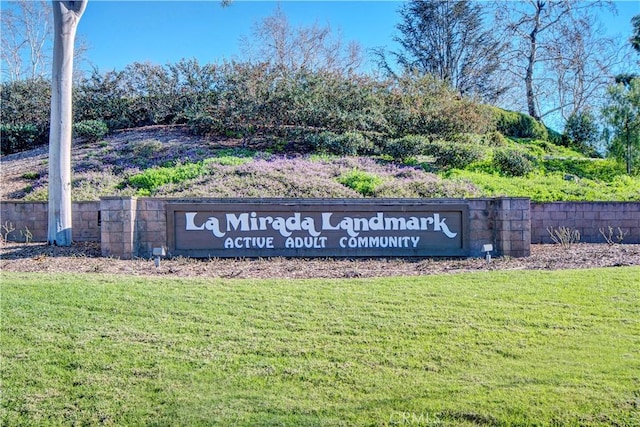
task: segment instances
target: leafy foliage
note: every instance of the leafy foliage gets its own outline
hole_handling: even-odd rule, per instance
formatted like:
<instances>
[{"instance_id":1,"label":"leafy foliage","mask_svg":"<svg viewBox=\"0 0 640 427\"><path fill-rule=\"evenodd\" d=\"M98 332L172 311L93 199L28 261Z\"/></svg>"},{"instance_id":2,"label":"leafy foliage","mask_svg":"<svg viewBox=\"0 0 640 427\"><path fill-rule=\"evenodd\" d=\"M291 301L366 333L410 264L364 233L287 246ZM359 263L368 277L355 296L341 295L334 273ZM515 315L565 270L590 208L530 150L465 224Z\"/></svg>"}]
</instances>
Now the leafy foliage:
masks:
<instances>
[{"instance_id":1,"label":"leafy foliage","mask_svg":"<svg viewBox=\"0 0 640 427\"><path fill-rule=\"evenodd\" d=\"M33 79L3 83L0 87L0 122L4 133L2 139L2 153L8 153L29 149L48 142L49 116L51 97L51 90L50 83L43 79ZM12 141L5 141L5 135Z\"/></svg>"},{"instance_id":2,"label":"leafy foliage","mask_svg":"<svg viewBox=\"0 0 640 427\"><path fill-rule=\"evenodd\" d=\"M435 157L435 165L442 168L452 168L463 169L475 162L482 160L486 152L480 145L474 144L451 143L446 141L436 141L427 146L425 153Z\"/></svg>"},{"instance_id":3,"label":"leafy foliage","mask_svg":"<svg viewBox=\"0 0 640 427\"><path fill-rule=\"evenodd\" d=\"M383 182L381 178L375 175L359 170L353 170L337 178L339 179L337 180L342 184L356 191L364 196L372 196L379 185Z\"/></svg>"},{"instance_id":4,"label":"leafy foliage","mask_svg":"<svg viewBox=\"0 0 640 427\"><path fill-rule=\"evenodd\" d=\"M619 162L614 159L543 159L542 166L546 172L560 172L582 178L610 182L616 179L619 175L624 174L624 166Z\"/></svg>"},{"instance_id":5,"label":"leafy foliage","mask_svg":"<svg viewBox=\"0 0 640 427\"><path fill-rule=\"evenodd\" d=\"M612 181L608 182L593 180L587 178L576 180L567 180L564 173L533 173L523 177L504 176L482 172L453 170L443 175L449 179L463 179L477 187L484 196L491 197L495 196L528 197L533 201L541 202L562 201L640 201L640 179L623 175L615 177Z\"/></svg>"},{"instance_id":6,"label":"leafy foliage","mask_svg":"<svg viewBox=\"0 0 640 427\"><path fill-rule=\"evenodd\" d=\"M35 125L31 124L21 124L15 125L2 123L4 124L0 124L0 153L4 155L13 153L33 148L40 143L41 133Z\"/></svg>"},{"instance_id":7,"label":"leafy foliage","mask_svg":"<svg viewBox=\"0 0 640 427\"><path fill-rule=\"evenodd\" d=\"M98 120L87 120L73 124L73 131L75 136L85 139L91 142L97 141L103 138L108 132L108 128L105 122Z\"/></svg>"},{"instance_id":8,"label":"leafy foliage","mask_svg":"<svg viewBox=\"0 0 640 427\"><path fill-rule=\"evenodd\" d=\"M166 184L173 183L178 183L198 177L206 173L207 169L207 162L199 162L197 163L184 164L171 167L157 167L147 169L141 173L129 177L127 181L130 185L138 189L138 195L151 195L160 187Z\"/></svg>"},{"instance_id":9,"label":"leafy foliage","mask_svg":"<svg viewBox=\"0 0 640 427\"><path fill-rule=\"evenodd\" d=\"M390 140L385 143L384 148L384 154L391 156L394 160L405 160L425 153L430 143L429 138L419 135L406 135L404 137Z\"/></svg>"},{"instance_id":10,"label":"leafy foliage","mask_svg":"<svg viewBox=\"0 0 640 427\"><path fill-rule=\"evenodd\" d=\"M640 162L640 78L633 78L627 87L620 83L609 88L607 104L603 110L606 123L605 133L609 141L609 152L612 156L625 162L627 166L627 173L631 174L638 171L638 166Z\"/></svg>"},{"instance_id":11,"label":"leafy foliage","mask_svg":"<svg viewBox=\"0 0 640 427\"><path fill-rule=\"evenodd\" d=\"M340 155L351 155L366 154L372 152L374 147L372 142L359 132L346 132L342 134L337 134L327 131L316 135L312 134L306 139L318 153L322 153Z\"/></svg>"},{"instance_id":12,"label":"leafy foliage","mask_svg":"<svg viewBox=\"0 0 640 427\"><path fill-rule=\"evenodd\" d=\"M600 137L600 131L597 124L596 119L592 113L588 111L576 113L570 116L565 125L565 136L568 141L567 145L591 157L595 157L598 155L597 150Z\"/></svg>"},{"instance_id":13,"label":"leafy foliage","mask_svg":"<svg viewBox=\"0 0 640 427\"><path fill-rule=\"evenodd\" d=\"M522 176L526 175L534 170L534 166L530 159L522 151L514 149L505 148L495 150L493 156L493 163L498 170L508 176Z\"/></svg>"},{"instance_id":14,"label":"leafy foliage","mask_svg":"<svg viewBox=\"0 0 640 427\"><path fill-rule=\"evenodd\" d=\"M496 107L487 107L491 110L496 129L504 135L519 138L529 138L547 140L549 136L548 132L544 125L530 116L525 114L501 109Z\"/></svg>"}]
</instances>

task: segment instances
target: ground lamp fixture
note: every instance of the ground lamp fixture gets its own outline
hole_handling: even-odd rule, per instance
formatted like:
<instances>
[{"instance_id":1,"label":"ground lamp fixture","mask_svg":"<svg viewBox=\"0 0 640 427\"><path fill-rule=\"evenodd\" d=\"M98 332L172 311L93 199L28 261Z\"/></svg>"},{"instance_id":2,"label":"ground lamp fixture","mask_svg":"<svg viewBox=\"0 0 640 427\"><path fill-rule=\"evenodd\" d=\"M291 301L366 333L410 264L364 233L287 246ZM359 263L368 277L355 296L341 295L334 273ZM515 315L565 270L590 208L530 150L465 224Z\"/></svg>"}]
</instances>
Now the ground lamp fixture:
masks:
<instances>
[{"instance_id":1,"label":"ground lamp fixture","mask_svg":"<svg viewBox=\"0 0 640 427\"><path fill-rule=\"evenodd\" d=\"M152 253L154 258L154 262L157 269L160 265L161 256L162 257L166 256L165 248L163 247L155 247Z\"/></svg>"}]
</instances>

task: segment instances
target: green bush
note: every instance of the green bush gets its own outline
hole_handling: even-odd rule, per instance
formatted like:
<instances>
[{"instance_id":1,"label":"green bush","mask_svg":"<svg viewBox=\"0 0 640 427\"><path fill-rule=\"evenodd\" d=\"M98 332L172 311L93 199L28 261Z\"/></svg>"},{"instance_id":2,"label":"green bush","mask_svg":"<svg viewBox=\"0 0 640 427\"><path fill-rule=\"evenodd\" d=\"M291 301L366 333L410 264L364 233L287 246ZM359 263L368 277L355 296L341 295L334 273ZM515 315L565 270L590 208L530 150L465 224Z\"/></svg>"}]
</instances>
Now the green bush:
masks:
<instances>
[{"instance_id":1,"label":"green bush","mask_svg":"<svg viewBox=\"0 0 640 427\"><path fill-rule=\"evenodd\" d=\"M73 132L75 137L86 139L86 140L91 142L95 142L103 138L107 134L109 130L105 122L98 120L86 120L73 124Z\"/></svg>"},{"instance_id":2,"label":"green bush","mask_svg":"<svg viewBox=\"0 0 640 427\"><path fill-rule=\"evenodd\" d=\"M427 137L419 135L408 135L403 137L387 141L384 145L383 153L390 156L396 160L404 160L424 153L426 148L430 142Z\"/></svg>"},{"instance_id":3,"label":"green bush","mask_svg":"<svg viewBox=\"0 0 640 427\"><path fill-rule=\"evenodd\" d=\"M486 152L481 146L474 144L458 144L445 141L437 141L428 145L425 150L425 154L429 154L435 157L435 165L442 168L450 168L463 169L471 164L482 160L485 156Z\"/></svg>"},{"instance_id":4,"label":"green bush","mask_svg":"<svg viewBox=\"0 0 640 427\"><path fill-rule=\"evenodd\" d=\"M340 155L350 155L367 154L373 151L374 145L370 140L360 133L356 132L346 132L342 134L338 134L326 131L316 135L310 135L307 139L315 151L322 153Z\"/></svg>"},{"instance_id":5,"label":"green bush","mask_svg":"<svg viewBox=\"0 0 640 427\"><path fill-rule=\"evenodd\" d=\"M20 125L2 124L0 127L0 152L4 155L26 150L33 148L41 143L42 136L39 130L35 125L29 124Z\"/></svg>"},{"instance_id":6,"label":"green bush","mask_svg":"<svg viewBox=\"0 0 640 427\"><path fill-rule=\"evenodd\" d=\"M201 113L196 114L188 116L187 124L191 132L196 135L202 135L219 134L224 131L224 127L221 121L207 114Z\"/></svg>"},{"instance_id":7,"label":"green bush","mask_svg":"<svg viewBox=\"0 0 640 427\"><path fill-rule=\"evenodd\" d=\"M549 132L545 126L530 116L522 113L504 110L496 107L490 107L495 123L496 129L504 135L511 137L524 138L530 138L548 140L549 136Z\"/></svg>"},{"instance_id":8,"label":"green bush","mask_svg":"<svg viewBox=\"0 0 640 427\"><path fill-rule=\"evenodd\" d=\"M491 114L487 113L486 109L468 98L462 98L446 82L431 75L418 76L412 73L407 73L385 83L387 88L378 91L384 98L385 118L392 135L399 137L410 134L419 135L433 135L448 136L463 133L474 133L483 134L493 126Z\"/></svg>"},{"instance_id":9,"label":"green bush","mask_svg":"<svg viewBox=\"0 0 640 427\"><path fill-rule=\"evenodd\" d=\"M45 144L48 142L50 115L51 95L51 83L44 79L40 78L4 83L0 84L0 123L4 125L25 126L34 126L38 131L38 135L33 145Z\"/></svg>"},{"instance_id":10,"label":"green bush","mask_svg":"<svg viewBox=\"0 0 640 427\"><path fill-rule=\"evenodd\" d=\"M508 140L501 132L497 131L493 131L488 133L483 136L482 140L483 144L492 147L504 147L508 145Z\"/></svg>"},{"instance_id":11,"label":"green bush","mask_svg":"<svg viewBox=\"0 0 640 427\"><path fill-rule=\"evenodd\" d=\"M482 143L484 139L482 135L477 134L473 133L458 133L447 137L447 141L452 143L459 144L474 144L478 145Z\"/></svg>"},{"instance_id":12,"label":"green bush","mask_svg":"<svg viewBox=\"0 0 640 427\"><path fill-rule=\"evenodd\" d=\"M352 170L352 171L342 175L338 178L338 182L365 196L372 196L377 188L383 181L381 178L373 174L358 170Z\"/></svg>"},{"instance_id":13,"label":"green bush","mask_svg":"<svg viewBox=\"0 0 640 427\"><path fill-rule=\"evenodd\" d=\"M524 153L519 150L509 149L497 149L494 151L493 160L494 166L501 172L506 175L513 176L523 176L533 171L534 169L534 165L530 159Z\"/></svg>"}]
</instances>

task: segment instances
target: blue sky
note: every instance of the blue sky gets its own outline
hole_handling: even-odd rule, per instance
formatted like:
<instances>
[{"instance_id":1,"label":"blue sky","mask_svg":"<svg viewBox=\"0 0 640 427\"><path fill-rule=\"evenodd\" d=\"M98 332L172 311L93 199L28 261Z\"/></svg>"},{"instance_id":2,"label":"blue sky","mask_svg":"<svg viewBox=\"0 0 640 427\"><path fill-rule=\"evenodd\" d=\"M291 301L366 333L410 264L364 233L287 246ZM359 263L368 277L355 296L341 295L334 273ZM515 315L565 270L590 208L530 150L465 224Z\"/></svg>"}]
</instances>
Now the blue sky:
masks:
<instances>
[{"instance_id":1,"label":"blue sky","mask_svg":"<svg viewBox=\"0 0 640 427\"><path fill-rule=\"evenodd\" d=\"M90 1L79 27L79 32L89 44L88 60L101 71L120 69L135 61L162 64L177 62L182 58L196 58L202 63L215 62L240 56L240 38L251 34L252 26L266 17L272 15L278 3L271 1L236 1L223 8L218 0L189 2L159 1ZM284 1L279 4L293 26L310 25L316 22L321 25L330 25L332 29L341 33L344 41L358 41L365 49L390 45L401 2L391 1Z\"/></svg>"},{"instance_id":2,"label":"blue sky","mask_svg":"<svg viewBox=\"0 0 640 427\"><path fill-rule=\"evenodd\" d=\"M218 0L200 1L111 1L91 0L77 30L91 47L87 54L90 63L102 72L122 69L128 64L147 61L157 64L175 63L182 58L196 58L202 63L216 62L232 59L240 54L239 41L242 36L249 36L253 25L273 13L278 3L273 1L250 1L234 0L229 7L222 7ZM280 1L280 6L293 25L329 24L335 31L339 30L344 41L358 41L365 50L379 46L393 47L392 40L399 17L397 12L402 2L398 1ZM603 20L612 35L627 39L631 34L630 18L640 12L640 1L616 1L618 16L602 16Z\"/></svg>"}]
</instances>

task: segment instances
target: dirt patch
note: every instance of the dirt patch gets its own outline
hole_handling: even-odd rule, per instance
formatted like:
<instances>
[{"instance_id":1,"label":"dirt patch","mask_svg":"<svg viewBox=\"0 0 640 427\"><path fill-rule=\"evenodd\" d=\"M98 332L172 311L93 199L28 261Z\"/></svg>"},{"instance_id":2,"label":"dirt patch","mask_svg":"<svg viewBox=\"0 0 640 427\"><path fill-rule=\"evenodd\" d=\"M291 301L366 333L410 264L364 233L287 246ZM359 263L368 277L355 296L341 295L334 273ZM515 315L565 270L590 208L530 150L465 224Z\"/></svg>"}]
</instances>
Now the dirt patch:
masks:
<instances>
[{"instance_id":1,"label":"dirt patch","mask_svg":"<svg viewBox=\"0 0 640 427\"><path fill-rule=\"evenodd\" d=\"M491 271L580 269L602 267L640 266L640 245L575 244L568 248L557 245L532 245L530 258L494 258L489 262L479 258L459 259L424 258L416 259L315 259L266 258L256 259L193 259L181 257L161 260L159 269L155 267L153 260L145 259L124 260L101 257L99 243L75 243L70 247L54 247L39 243L22 244L2 242L0 246L0 270L26 272L57 272L122 274L136 276L237 278L340 278L407 276L480 271Z\"/></svg>"}]
</instances>

